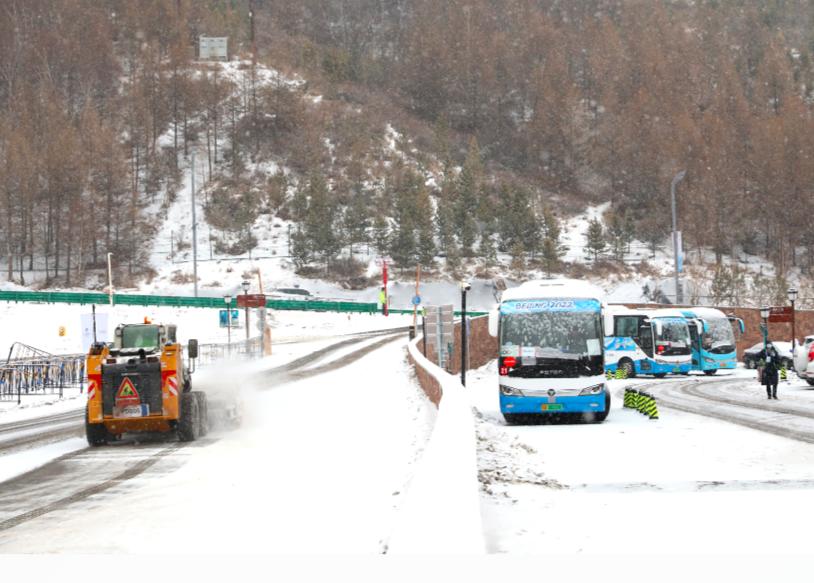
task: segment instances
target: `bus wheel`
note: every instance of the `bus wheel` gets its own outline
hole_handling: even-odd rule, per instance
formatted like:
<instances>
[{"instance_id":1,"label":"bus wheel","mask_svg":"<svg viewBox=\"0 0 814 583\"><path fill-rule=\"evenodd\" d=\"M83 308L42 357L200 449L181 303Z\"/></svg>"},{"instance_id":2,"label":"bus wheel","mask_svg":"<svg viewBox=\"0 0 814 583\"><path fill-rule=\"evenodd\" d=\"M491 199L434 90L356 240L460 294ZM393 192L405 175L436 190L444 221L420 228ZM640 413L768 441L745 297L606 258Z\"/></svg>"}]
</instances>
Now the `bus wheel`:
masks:
<instances>
[{"instance_id":1,"label":"bus wheel","mask_svg":"<svg viewBox=\"0 0 814 583\"><path fill-rule=\"evenodd\" d=\"M718 369L713 369L709 370L705 370L704 373L705 375L710 376L714 375L716 374Z\"/></svg>"},{"instance_id":2,"label":"bus wheel","mask_svg":"<svg viewBox=\"0 0 814 583\"><path fill-rule=\"evenodd\" d=\"M654 377L661 379L661 378L665 378L667 373L656 373L655 372Z\"/></svg>"},{"instance_id":3,"label":"bus wheel","mask_svg":"<svg viewBox=\"0 0 814 583\"><path fill-rule=\"evenodd\" d=\"M625 371L626 378L635 378L636 374L634 363L629 359L625 358L620 361L618 366Z\"/></svg>"}]
</instances>

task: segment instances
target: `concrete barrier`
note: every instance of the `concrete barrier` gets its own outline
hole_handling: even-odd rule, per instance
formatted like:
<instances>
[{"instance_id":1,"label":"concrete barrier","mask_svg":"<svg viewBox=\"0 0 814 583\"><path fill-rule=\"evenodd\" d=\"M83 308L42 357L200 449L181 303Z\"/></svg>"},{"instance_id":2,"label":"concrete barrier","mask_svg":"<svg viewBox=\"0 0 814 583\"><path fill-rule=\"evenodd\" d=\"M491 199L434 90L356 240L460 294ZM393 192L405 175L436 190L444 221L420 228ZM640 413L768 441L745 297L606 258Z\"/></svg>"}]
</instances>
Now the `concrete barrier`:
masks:
<instances>
[{"instance_id":1,"label":"concrete barrier","mask_svg":"<svg viewBox=\"0 0 814 583\"><path fill-rule=\"evenodd\" d=\"M419 338L408 343L409 356L423 389L438 407L438 415L429 441L406 491L405 500L399 512L393 533L388 543L388 554L407 554L438 555L463 554L467 555L486 554L480 510L480 502L474 421L469 401L458 378L442 370L424 357L418 347Z\"/></svg>"}]
</instances>

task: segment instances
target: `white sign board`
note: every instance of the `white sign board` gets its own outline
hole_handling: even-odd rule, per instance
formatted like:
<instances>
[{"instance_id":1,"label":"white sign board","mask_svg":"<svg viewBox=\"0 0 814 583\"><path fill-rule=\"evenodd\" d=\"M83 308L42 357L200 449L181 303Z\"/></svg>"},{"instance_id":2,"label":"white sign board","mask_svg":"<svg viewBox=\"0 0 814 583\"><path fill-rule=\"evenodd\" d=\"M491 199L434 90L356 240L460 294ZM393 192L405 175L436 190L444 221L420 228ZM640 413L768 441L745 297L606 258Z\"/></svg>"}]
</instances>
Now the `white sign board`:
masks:
<instances>
[{"instance_id":1,"label":"white sign board","mask_svg":"<svg viewBox=\"0 0 814 583\"><path fill-rule=\"evenodd\" d=\"M87 353L93 341L93 315L90 313L81 315L81 332L82 352ZM96 337L98 342L109 342L108 335L108 315L105 313L96 313Z\"/></svg>"},{"instance_id":2,"label":"white sign board","mask_svg":"<svg viewBox=\"0 0 814 583\"><path fill-rule=\"evenodd\" d=\"M201 36L199 39L199 58L202 60L228 60L228 37L209 37Z\"/></svg>"}]
</instances>

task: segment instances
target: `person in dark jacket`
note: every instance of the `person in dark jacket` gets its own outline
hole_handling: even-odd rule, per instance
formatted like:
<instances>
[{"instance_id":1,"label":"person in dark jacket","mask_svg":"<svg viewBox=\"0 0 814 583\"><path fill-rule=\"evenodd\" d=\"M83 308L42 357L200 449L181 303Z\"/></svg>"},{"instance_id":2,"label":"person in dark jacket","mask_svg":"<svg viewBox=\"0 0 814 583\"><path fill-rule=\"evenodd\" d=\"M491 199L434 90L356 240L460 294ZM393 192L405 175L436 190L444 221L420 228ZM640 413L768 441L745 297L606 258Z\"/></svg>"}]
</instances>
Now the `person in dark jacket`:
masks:
<instances>
[{"instance_id":1,"label":"person in dark jacket","mask_svg":"<svg viewBox=\"0 0 814 583\"><path fill-rule=\"evenodd\" d=\"M778 359L776 351L773 347L769 347L766 357L761 379L762 384L766 386L767 394L767 398L777 400L777 388L779 380L778 368L777 367Z\"/></svg>"}]
</instances>

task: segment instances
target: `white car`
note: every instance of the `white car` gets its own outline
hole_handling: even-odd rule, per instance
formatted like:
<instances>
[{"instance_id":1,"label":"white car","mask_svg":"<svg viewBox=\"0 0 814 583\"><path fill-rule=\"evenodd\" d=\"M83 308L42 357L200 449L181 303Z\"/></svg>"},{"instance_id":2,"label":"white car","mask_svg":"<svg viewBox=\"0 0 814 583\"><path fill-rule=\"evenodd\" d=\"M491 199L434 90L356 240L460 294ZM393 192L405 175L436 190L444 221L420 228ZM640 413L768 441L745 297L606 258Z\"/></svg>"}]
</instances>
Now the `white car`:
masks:
<instances>
[{"instance_id":1,"label":"white car","mask_svg":"<svg viewBox=\"0 0 814 583\"><path fill-rule=\"evenodd\" d=\"M814 386L814 335L805 336L803 343L796 345L794 353L794 362L798 377L808 382L808 384Z\"/></svg>"}]
</instances>

